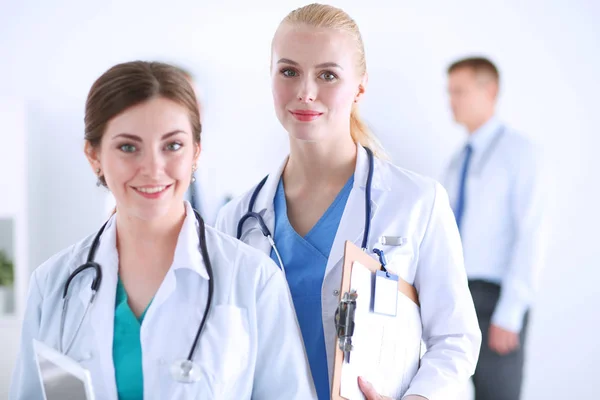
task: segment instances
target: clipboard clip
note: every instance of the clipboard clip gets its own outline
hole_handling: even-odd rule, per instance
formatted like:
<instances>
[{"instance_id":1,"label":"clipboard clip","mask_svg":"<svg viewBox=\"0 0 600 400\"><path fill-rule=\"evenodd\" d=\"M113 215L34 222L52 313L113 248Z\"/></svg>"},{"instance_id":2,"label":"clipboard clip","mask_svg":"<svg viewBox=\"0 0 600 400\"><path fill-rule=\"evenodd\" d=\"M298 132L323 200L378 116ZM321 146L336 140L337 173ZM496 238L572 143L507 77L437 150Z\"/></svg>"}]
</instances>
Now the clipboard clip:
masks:
<instances>
[{"instance_id":1,"label":"clipboard clip","mask_svg":"<svg viewBox=\"0 0 600 400\"><path fill-rule=\"evenodd\" d=\"M349 362L350 356L350 352L353 348L352 342L352 338L355 324L354 320L356 307L357 292L353 289L350 293L346 292L343 295L335 314L335 321L339 347L343 352L345 362Z\"/></svg>"},{"instance_id":2,"label":"clipboard clip","mask_svg":"<svg viewBox=\"0 0 600 400\"><path fill-rule=\"evenodd\" d=\"M373 253L377 254L381 265L381 271L387 272L386 273L386 274L389 278L389 274L386 267L387 263L387 260L385 256L384 251L376 248L374 248L373 251Z\"/></svg>"}]
</instances>

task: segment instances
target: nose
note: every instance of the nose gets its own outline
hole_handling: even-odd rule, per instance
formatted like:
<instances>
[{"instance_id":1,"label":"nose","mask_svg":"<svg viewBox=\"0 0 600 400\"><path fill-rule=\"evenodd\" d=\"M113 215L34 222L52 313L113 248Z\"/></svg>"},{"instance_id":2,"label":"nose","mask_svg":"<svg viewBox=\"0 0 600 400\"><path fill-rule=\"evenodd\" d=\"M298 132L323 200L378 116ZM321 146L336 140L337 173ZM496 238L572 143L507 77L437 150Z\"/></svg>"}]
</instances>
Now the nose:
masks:
<instances>
[{"instance_id":1,"label":"nose","mask_svg":"<svg viewBox=\"0 0 600 400\"><path fill-rule=\"evenodd\" d=\"M298 100L304 103L310 103L314 102L316 97L317 91L316 85L309 79L304 79L299 85L297 96Z\"/></svg>"},{"instance_id":2,"label":"nose","mask_svg":"<svg viewBox=\"0 0 600 400\"><path fill-rule=\"evenodd\" d=\"M153 150L145 152L144 156L143 156L141 168L143 173L147 176L154 179L159 178L161 174L164 169L165 161L160 149L153 149Z\"/></svg>"}]
</instances>

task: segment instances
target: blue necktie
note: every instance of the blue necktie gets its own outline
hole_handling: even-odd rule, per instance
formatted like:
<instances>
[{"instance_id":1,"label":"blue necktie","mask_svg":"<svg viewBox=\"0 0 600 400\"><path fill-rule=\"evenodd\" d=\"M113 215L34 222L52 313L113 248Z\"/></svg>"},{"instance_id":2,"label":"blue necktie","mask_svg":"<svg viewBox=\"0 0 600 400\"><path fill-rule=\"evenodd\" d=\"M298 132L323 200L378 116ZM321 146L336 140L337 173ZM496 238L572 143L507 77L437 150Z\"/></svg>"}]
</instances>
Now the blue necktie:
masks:
<instances>
[{"instance_id":1,"label":"blue necktie","mask_svg":"<svg viewBox=\"0 0 600 400\"><path fill-rule=\"evenodd\" d=\"M472 153L472 149L471 145L467 145L465 151L465 156L460 178L459 193L455 211L455 216L458 227L460 231L462 217L463 215L465 203L465 197L466 181L470 160Z\"/></svg>"}]
</instances>

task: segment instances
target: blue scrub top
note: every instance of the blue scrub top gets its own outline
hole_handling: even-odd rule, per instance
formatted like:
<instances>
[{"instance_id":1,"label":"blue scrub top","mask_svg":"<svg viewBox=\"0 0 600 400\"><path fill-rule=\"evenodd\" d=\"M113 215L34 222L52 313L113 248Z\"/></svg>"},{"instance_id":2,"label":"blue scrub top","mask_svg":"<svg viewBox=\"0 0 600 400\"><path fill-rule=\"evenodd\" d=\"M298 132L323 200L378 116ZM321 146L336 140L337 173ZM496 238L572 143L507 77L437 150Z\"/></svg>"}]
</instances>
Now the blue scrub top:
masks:
<instances>
[{"instance_id":1,"label":"blue scrub top","mask_svg":"<svg viewBox=\"0 0 600 400\"><path fill-rule=\"evenodd\" d=\"M286 202L283 181L279 182L274 200L275 220L274 240L279 251L285 268L286 276L290 289L308 358L319 400L330 400L330 389L326 349L322 319L321 293L327 263L333 242L354 181L353 175L345 185L325 213L305 237L301 237L293 228L288 219ZM271 258L279 265L276 253L272 249Z\"/></svg>"},{"instance_id":2,"label":"blue scrub top","mask_svg":"<svg viewBox=\"0 0 600 400\"><path fill-rule=\"evenodd\" d=\"M139 319L135 315L128 304L128 297L124 287L119 278L117 286L114 321L113 360L118 396L119 400L140 400L144 399L143 386L142 353L140 337L141 324L148 308L143 312Z\"/></svg>"}]
</instances>

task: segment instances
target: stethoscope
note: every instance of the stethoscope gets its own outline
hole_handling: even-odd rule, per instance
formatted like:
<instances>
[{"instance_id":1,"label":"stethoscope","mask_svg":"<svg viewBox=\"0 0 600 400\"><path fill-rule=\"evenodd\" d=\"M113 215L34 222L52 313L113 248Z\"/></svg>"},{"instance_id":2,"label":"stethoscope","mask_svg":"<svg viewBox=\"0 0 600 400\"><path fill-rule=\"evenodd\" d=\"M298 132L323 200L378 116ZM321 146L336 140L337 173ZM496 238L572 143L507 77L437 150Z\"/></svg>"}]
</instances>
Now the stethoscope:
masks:
<instances>
[{"instance_id":1,"label":"stethoscope","mask_svg":"<svg viewBox=\"0 0 600 400\"><path fill-rule=\"evenodd\" d=\"M251 218L256 220L263 235L269 242L277 257L281 269L285 273L284 266L280 254L274 241L273 237L264 220L261 214L253 211L256 200L261 190L268 179L268 175L262 179L253 192L251 196L247 212L240 219L237 226L237 239L241 241L243 230L243 226L246 221ZM372 211L371 206L371 191L374 166L374 157L372 152L369 148L365 147L368 156L369 166L365 191L365 220L363 238L361 247L363 251L367 251L367 245L370 231L371 215ZM374 252L383 258L383 252L374 248Z\"/></svg>"},{"instance_id":2,"label":"stethoscope","mask_svg":"<svg viewBox=\"0 0 600 400\"><path fill-rule=\"evenodd\" d=\"M93 241L87 257L87 262L79 267L70 274L65 284L63 294L63 304L60 328L59 349L61 353L66 354L68 353L83 323L88 312L94 301L102 280L102 270L100 265L94 261L95 255L99 244L100 238L105 228L109 221L106 221L96 235ZM207 317L209 313L213 295L214 287L214 277L206 244L205 227L204 221L194 209L194 213L199 226L198 231L200 242L200 248L209 278L208 282L209 286L207 302L202 319L199 326L193 343L186 359L175 361L170 368L171 375L177 381L184 383L192 383L200 380L200 369L198 365L192 361L201 333L205 325ZM67 295L70 283L79 273L90 268L94 270L95 276L91 285L91 295L83 316L74 334L63 353L63 336L69 297Z\"/></svg>"}]
</instances>

